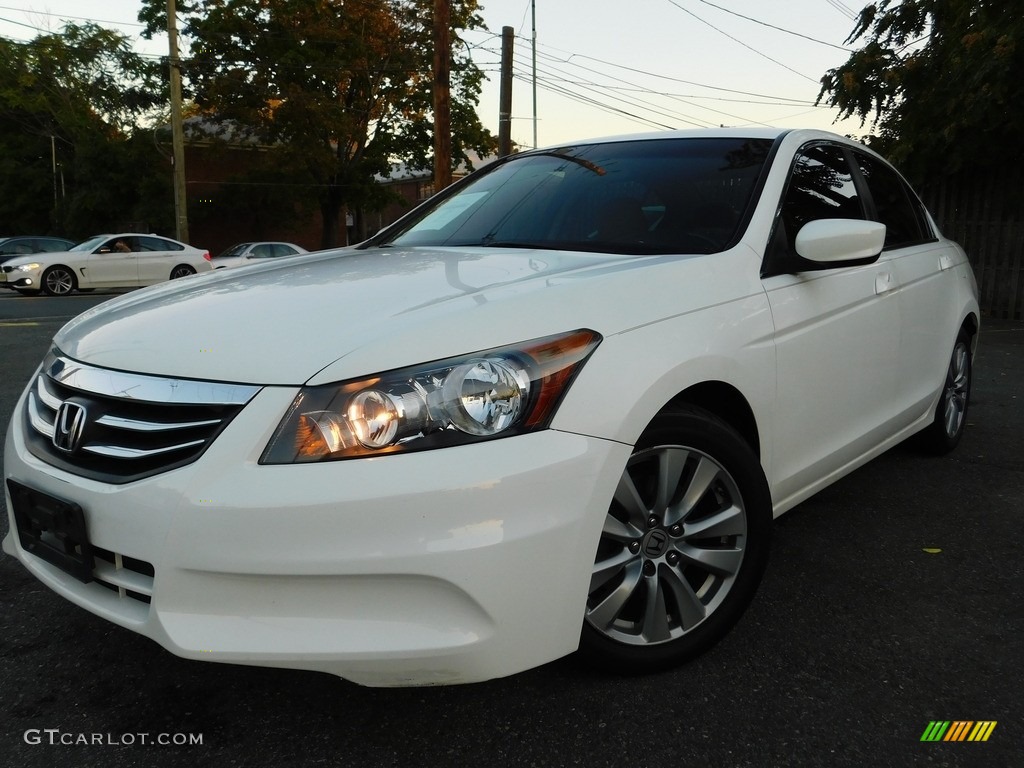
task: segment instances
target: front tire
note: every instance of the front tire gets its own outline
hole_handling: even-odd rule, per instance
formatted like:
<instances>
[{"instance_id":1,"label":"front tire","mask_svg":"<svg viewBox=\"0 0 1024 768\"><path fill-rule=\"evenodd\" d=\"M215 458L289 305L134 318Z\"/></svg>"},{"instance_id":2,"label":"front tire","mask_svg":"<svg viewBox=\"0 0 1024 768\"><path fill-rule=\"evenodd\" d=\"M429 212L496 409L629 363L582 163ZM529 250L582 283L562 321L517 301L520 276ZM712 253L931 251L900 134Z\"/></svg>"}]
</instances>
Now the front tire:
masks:
<instances>
[{"instance_id":1,"label":"front tire","mask_svg":"<svg viewBox=\"0 0 1024 768\"><path fill-rule=\"evenodd\" d=\"M766 567L770 541L772 514L770 493L758 459L740 435L721 419L699 408L689 407L660 414L641 436L623 472L605 520L595 560L581 638L580 655L589 662L616 672L643 673L673 667L706 651L731 629L752 599Z\"/></svg>"},{"instance_id":2,"label":"front tire","mask_svg":"<svg viewBox=\"0 0 1024 768\"><path fill-rule=\"evenodd\" d=\"M918 444L923 450L936 455L942 455L950 452L959 444L967 425L966 417L969 405L973 376L973 369L971 357L971 338L966 329L961 329L958 335L951 354L942 391L931 424L918 435Z\"/></svg>"},{"instance_id":3,"label":"front tire","mask_svg":"<svg viewBox=\"0 0 1024 768\"><path fill-rule=\"evenodd\" d=\"M71 269L61 265L57 265L49 268L42 274L42 289L47 295L54 296L66 296L71 294L77 286L77 282L74 274Z\"/></svg>"}]
</instances>

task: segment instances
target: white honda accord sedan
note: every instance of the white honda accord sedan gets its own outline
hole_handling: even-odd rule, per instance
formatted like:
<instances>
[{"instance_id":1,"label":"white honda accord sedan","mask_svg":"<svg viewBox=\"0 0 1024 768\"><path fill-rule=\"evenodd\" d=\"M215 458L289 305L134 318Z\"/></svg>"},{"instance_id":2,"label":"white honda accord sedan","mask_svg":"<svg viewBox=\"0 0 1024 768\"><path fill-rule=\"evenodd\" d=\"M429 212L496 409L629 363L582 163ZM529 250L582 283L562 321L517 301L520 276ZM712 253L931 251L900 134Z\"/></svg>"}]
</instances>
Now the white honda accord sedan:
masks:
<instances>
[{"instance_id":1,"label":"white honda accord sedan","mask_svg":"<svg viewBox=\"0 0 1024 768\"><path fill-rule=\"evenodd\" d=\"M739 620L766 567L773 518L908 437L930 452L950 451L964 433L979 320L976 283L962 249L945 238L902 177L868 148L824 131L728 129L583 141L507 157L464 179L361 246L154 287L115 299L66 324L20 399L7 435L4 474L11 529L3 547L53 592L191 659L319 670L370 686L466 683L515 673L574 652L615 672L653 671L678 664L710 647Z\"/></svg>"}]
</instances>

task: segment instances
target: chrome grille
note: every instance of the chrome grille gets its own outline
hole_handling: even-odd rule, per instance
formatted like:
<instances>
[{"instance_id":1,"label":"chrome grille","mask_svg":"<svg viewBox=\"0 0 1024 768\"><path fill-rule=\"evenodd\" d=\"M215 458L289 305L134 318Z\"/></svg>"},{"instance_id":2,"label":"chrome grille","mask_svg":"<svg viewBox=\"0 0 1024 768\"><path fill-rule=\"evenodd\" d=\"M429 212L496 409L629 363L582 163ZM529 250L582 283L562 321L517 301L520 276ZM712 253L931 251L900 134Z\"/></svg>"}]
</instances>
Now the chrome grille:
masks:
<instances>
[{"instance_id":1,"label":"chrome grille","mask_svg":"<svg viewBox=\"0 0 1024 768\"><path fill-rule=\"evenodd\" d=\"M28 394L26 412L28 444L31 452L42 460L76 474L113 483L126 483L194 462L234 416L260 389L255 386L165 378L103 369L73 361L56 351L50 353Z\"/></svg>"}]
</instances>

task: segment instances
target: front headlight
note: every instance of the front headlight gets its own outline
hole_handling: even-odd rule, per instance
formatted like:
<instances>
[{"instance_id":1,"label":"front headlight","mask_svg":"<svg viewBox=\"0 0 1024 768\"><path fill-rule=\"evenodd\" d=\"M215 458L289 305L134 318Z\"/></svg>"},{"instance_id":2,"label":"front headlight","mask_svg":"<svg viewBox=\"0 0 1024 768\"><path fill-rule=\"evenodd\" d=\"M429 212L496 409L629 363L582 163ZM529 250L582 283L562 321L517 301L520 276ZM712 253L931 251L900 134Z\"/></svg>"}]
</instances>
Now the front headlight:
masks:
<instances>
[{"instance_id":1,"label":"front headlight","mask_svg":"<svg viewBox=\"0 0 1024 768\"><path fill-rule=\"evenodd\" d=\"M580 367L598 345L601 337L593 331L582 330L380 374L351 382L302 388L292 404L259 461L264 464L284 464L341 459L436 448L533 431L547 427L556 408Z\"/></svg>"},{"instance_id":2,"label":"front headlight","mask_svg":"<svg viewBox=\"0 0 1024 768\"><path fill-rule=\"evenodd\" d=\"M19 265L14 267L14 270L19 271L25 272L37 270L42 266L38 263L30 263Z\"/></svg>"}]
</instances>

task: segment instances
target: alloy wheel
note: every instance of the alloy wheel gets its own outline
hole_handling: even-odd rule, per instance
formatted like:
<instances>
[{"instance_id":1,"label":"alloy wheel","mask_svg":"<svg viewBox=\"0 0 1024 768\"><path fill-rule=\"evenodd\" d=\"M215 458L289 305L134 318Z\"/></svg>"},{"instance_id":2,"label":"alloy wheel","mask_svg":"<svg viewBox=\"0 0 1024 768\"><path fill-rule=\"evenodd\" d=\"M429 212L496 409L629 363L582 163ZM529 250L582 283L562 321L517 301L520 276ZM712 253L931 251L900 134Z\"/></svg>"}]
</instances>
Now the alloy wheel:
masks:
<instances>
[{"instance_id":1,"label":"alloy wheel","mask_svg":"<svg viewBox=\"0 0 1024 768\"><path fill-rule=\"evenodd\" d=\"M50 296L64 296L69 294L73 291L75 284L74 275L67 269L63 267L52 267L43 275L43 288Z\"/></svg>"},{"instance_id":2,"label":"alloy wheel","mask_svg":"<svg viewBox=\"0 0 1024 768\"><path fill-rule=\"evenodd\" d=\"M747 512L735 479L717 460L698 450L676 445L656 447L635 453L625 467L606 517L591 580L585 620L607 638L630 645L655 645L672 641L693 630L712 614L730 592L743 562L747 538Z\"/></svg>"},{"instance_id":3,"label":"alloy wheel","mask_svg":"<svg viewBox=\"0 0 1024 768\"><path fill-rule=\"evenodd\" d=\"M943 396L943 422L946 435L950 438L955 437L961 430L966 413L969 393L970 373L969 353L966 343L959 340L953 351L949 365Z\"/></svg>"}]
</instances>

